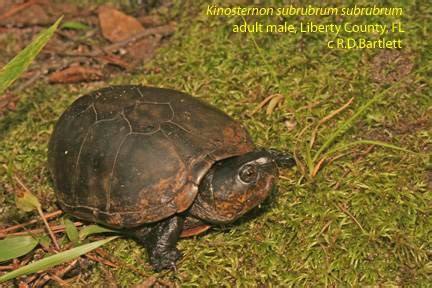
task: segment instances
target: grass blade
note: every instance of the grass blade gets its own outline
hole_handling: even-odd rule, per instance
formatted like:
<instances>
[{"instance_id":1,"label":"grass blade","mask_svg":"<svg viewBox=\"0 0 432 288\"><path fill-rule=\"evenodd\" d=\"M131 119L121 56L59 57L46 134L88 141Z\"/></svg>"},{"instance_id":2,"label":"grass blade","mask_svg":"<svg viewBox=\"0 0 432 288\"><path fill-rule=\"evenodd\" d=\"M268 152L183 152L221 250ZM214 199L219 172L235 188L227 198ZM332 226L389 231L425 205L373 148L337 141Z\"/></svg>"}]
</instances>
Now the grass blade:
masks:
<instances>
[{"instance_id":1,"label":"grass blade","mask_svg":"<svg viewBox=\"0 0 432 288\"><path fill-rule=\"evenodd\" d=\"M423 153L415 152L414 151L391 144L385 142L373 140L358 140L352 142L341 145L338 146L333 149L332 149L325 153L327 157L328 156L335 153L339 151L345 150L353 146L358 145L365 145L363 144L380 146L382 147L395 150L400 151L411 154L419 155L423 155Z\"/></svg>"},{"instance_id":2,"label":"grass blade","mask_svg":"<svg viewBox=\"0 0 432 288\"><path fill-rule=\"evenodd\" d=\"M336 139L338 137L348 130L359 117L363 115L370 106L382 98L388 91L397 85L391 86L385 89L377 94L358 109L355 114L348 119L341 125L332 133L330 135L320 148L315 154L313 158L314 163L324 151L331 146Z\"/></svg>"},{"instance_id":3,"label":"grass blade","mask_svg":"<svg viewBox=\"0 0 432 288\"><path fill-rule=\"evenodd\" d=\"M45 270L49 268L66 262L78 257L91 251L119 237L118 236L111 237L97 241L82 245L69 250L65 251L59 253L42 259L17 269L1 276L0 277L0 283L20 276L29 274L34 273L38 271Z\"/></svg>"},{"instance_id":4,"label":"grass blade","mask_svg":"<svg viewBox=\"0 0 432 288\"><path fill-rule=\"evenodd\" d=\"M0 70L0 95L23 73L32 62L42 49L45 46L56 30L63 17L60 17L53 25L41 33L26 47L8 63Z\"/></svg>"},{"instance_id":5,"label":"grass blade","mask_svg":"<svg viewBox=\"0 0 432 288\"><path fill-rule=\"evenodd\" d=\"M0 262L6 261L12 259L25 255L31 251L37 246L38 242L39 241L31 236L20 236L16 237L8 237L0 241Z\"/></svg>"},{"instance_id":6,"label":"grass blade","mask_svg":"<svg viewBox=\"0 0 432 288\"><path fill-rule=\"evenodd\" d=\"M279 84L279 81L276 72L271 66L264 55L264 53L256 41L254 35L254 33L247 33L250 38L252 41L260 57L264 64L267 68L269 73L271 73L272 76L274 81L275 81L275 84ZM242 16L240 16L247 27L248 23L244 17Z\"/></svg>"}]
</instances>

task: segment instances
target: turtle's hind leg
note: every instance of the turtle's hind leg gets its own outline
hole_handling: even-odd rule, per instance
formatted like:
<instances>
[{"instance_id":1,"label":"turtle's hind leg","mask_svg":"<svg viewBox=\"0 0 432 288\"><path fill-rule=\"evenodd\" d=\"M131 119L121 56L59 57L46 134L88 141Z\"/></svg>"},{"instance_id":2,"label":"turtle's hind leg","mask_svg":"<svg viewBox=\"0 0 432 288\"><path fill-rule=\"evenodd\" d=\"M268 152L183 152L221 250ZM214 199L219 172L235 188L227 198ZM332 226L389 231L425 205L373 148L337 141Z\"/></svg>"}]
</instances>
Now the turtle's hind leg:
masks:
<instances>
[{"instance_id":1,"label":"turtle's hind leg","mask_svg":"<svg viewBox=\"0 0 432 288\"><path fill-rule=\"evenodd\" d=\"M145 226L137 228L128 232L128 234L137 240L142 245L146 248L153 268L157 271L167 268L175 268L176 261L180 258L181 254L179 250L176 247L177 242L183 229L184 218L180 216L174 216L154 224L151 226Z\"/></svg>"}]
</instances>

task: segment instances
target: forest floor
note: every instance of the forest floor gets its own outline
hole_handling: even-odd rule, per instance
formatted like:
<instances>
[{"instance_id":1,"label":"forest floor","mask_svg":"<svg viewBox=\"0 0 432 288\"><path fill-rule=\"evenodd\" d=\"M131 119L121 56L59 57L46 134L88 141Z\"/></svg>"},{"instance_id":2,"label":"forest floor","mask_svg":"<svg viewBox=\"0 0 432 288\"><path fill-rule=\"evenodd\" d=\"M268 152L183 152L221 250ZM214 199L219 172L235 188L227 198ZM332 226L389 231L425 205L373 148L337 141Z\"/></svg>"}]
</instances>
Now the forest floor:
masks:
<instances>
[{"instance_id":1,"label":"forest floor","mask_svg":"<svg viewBox=\"0 0 432 288\"><path fill-rule=\"evenodd\" d=\"M145 287L208 287L214 285L227 287L348 286L428 287L432 278L432 92L432 36L428 28L432 22L432 5L425 2L398 4L405 11L402 17L359 16L352 20L337 16L293 16L288 18L255 16L206 16L208 2L202 1L142 1L153 4L147 10L126 1L112 1L115 8L100 7L97 1L40 1L11 11L21 4L0 4L0 65L4 64L29 42L37 32L53 23L61 15L65 15L64 24L23 77L0 99L0 229L37 218L37 214L19 211L14 204L15 184L11 175L18 176L41 201L45 213L58 210L47 166L47 145L54 124L65 108L81 95L103 86L117 84L138 84L171 88L187 92L216 106L242 123L249 131L257 146L285 149L295 153L299 165L292 170L282 170L278 187L259 211L232 225L212 228L203 235L183 239L178 243L183 255L175 271L152 272L144 249L131 240L123 238L111 242L91 257L82 257L81 269L68 279L76 287L130 287L140 283ZM312 21L330 23L384 23L401 22L406 32L397 35L403 42L403 49L329 49L326 44L329 37L326 33L233 33L233 26L246 23L283 24L287 19L293 23ZM127 27L104 26L101 19L116 19L120 10L134 18ZM134 29L143 37L133 41L123 35ZM346 121L363 109L367 109L350 124ZM334 7L348 7L341 1L335 1ZM37 279L28 276L20 279L23 283ZM38 248L31 257L39 257L43 250ZM238 1L243 7L253 7L246 1ZM56 279L50 278L48 284L56 287ZM358 1L357 6L368 5L368 1ZM67 242L65 235L61 233L57 236Z\"/></svg>"}]
</instances>

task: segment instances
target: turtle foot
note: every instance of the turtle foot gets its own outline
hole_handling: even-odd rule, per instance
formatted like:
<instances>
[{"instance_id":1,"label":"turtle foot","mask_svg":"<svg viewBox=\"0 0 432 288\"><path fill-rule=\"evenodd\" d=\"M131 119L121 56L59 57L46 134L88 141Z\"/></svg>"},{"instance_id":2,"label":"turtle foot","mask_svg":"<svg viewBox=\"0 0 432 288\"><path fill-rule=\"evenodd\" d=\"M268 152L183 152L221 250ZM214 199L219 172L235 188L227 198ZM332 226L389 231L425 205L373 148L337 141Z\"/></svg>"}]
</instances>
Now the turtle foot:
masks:
<instances>
[{"instance_id":1,"label":"turtle foot","mask_svg":"<svg viewBox=\"0 0 432 288\"><path fill-rule=\"evenodd\" d=\"M150 262L156 271L161 271L162 269L171 268L175 269L176 261L181 257L181 253L176 247L177 242L183 229L184 218L176 215L154 224L152 227L144 226L134 230L131 235L141 244L145 247L148 253Z\"/></svg>"},{"instance_id":2,"label":"turtle foot","mask_svg":"<svg viewBox=\"0 0 432 288\"><path fill-rule=\"evenodd\" d=\"M154 254L150 256L150 260L151 264L156 272L158 272L164 269L171 269L175 270L176 268L176 264L177 260L181 257L181 252L176 248L175 250L165 251L161 253L154 253Z\"/></svg>"}]
</instances>

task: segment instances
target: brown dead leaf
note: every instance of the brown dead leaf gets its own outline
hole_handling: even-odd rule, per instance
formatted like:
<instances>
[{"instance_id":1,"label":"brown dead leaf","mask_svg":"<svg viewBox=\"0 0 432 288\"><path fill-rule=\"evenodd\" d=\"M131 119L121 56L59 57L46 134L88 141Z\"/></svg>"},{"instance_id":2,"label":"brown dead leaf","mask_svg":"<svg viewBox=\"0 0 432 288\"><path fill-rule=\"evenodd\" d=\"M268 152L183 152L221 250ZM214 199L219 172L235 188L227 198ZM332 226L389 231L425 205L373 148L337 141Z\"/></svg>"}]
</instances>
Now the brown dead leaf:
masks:
<instances>
[{"instance_id":1,"label":"brown dead leaf","mask_svg":"<svg viewBox=\"0 0 432 288\"><path fill-rule=\"evenodd\" d=\"M283 95L276 93L277 94L273 94L267 97L259 103L255 109L251 112L246 115L250 117L251 117L256 113L262 109L265 105L269 104L269 102L273 101L271 105L267 108L267 115L271 114L273 110L278 103L284 99ZM277 99L276 100L272 100L275 99Z\"/></svg>"},{"instance_id":2,"label":"brown dead leaf","mask_svg":"<svg viewBox=\"0 0 432 288\"><path fill-rule=\"evenodd\" d=\"M55 1L49 0L30 0L26 1L6 0L0 0L0 25L15 26L19 26L17 27L38 25L43 26L52 24L59 16L64 15L66 20L77 16L82 17L90 13L86 10L80 9L76 4L68 3L52 3Z\"/></svg>"},{"instance_id":3,"label":"brown dead leaf","mask_svg":"<svg viewBox=\"0 0 432 288\"><path fill-rule=\"evenodd\" d=\"M132 59L136 62L140 61L145 62L153 57L154 52L157 47L159 47L162 36L160 35L155 35L152 37L150 37L142 39L133 43L128 47L127 46L127 51Z\"/></svg>"},{"instance_id":4,"label":"brown dead leaf","mask_svg":"<svg viewBox=\"0 0 432 288\"><path fill-rule=\"evenodd\" d=\"M277 95L277 96L273 98L269 101L267 106L266 113L267 115L271 115L276 107L277 106L281 104L284 100L284 96L280 94Z\"/></svg>"},{"instance_id":5,"label":"brown dead leaf","mask_svg":"<svg viewBox=\"0 0 432 288\"><path fill-rule=\"evenodd\" d=\"M20 4L16 4L7 8L8 10L0 15L0 24L5 25L21 26L40 25L46 25L52 22L51 19L42 5L33 0L26 3Z\"/></svg>"},{"instance_id":6,"label":"brown dead leaf","mask_svg":"<svg viewBox=\"0 0 432 288\"><path fill-rule=\"evenodd\" d=\"M162 24L162 22L159 16L155 15L144 15L137 18L137 19L140 23L146 27L152 27L157 26Z\"/></svg>"},{"instance_id":7,"label":"brown dead leaf","mask_svg":"<svg viewBox=\"0 0 432 288\"><path fill-rule=\"evenodd\" d=\"M80 65L75 65L67 68L63 70L55 72L49 76L49 81L52 83L70 83L85 82L101 80L102 78L102 74L100 70L94 68L79 66Z\"/></svg>"},{"instance_id":8,"label":"brown dead leaf","mask_svg":"<svg viewBox=\"0 0 432 288\"><path fill-rule=\"evenodd\" d=\"M99 10L99 21L103 36L107 39L112 42L116 42L125 40L140 32L144 31L144 29L140 22L135 18L113 8L105 7L101 7Z\"/></svg>"}]
</instances>

